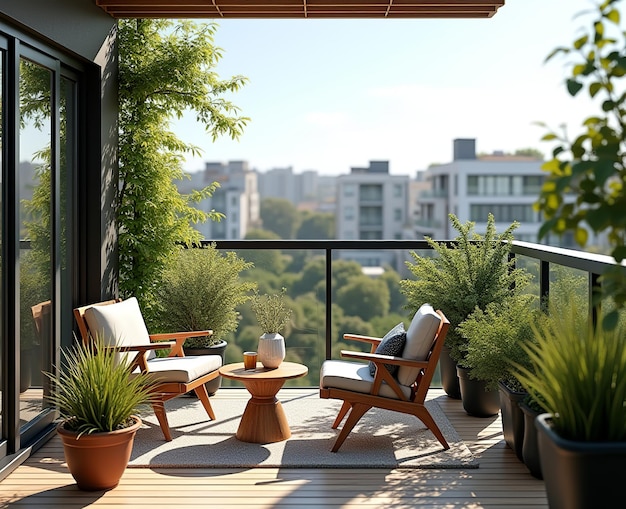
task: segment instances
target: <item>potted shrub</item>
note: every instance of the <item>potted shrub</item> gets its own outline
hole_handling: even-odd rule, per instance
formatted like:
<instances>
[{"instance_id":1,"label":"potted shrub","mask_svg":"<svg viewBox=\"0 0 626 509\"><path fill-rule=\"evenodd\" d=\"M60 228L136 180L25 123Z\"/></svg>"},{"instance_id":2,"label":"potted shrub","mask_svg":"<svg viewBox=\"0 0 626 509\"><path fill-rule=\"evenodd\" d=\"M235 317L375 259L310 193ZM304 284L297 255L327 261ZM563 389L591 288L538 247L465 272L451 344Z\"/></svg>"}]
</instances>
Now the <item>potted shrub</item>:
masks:
<instances>
[{"instance_id":1,"label":"potted shrub","mask_svg":"<svg viewBox=\"0 0 626 509\"><path fill-rule=\"evenodd\" d=\"M284 330L291 318L292 310L285 301L286 289L282 288L281 292L276 294L268 294L260 295L256 292L251 303L251 308L255 314L258 323L263 333L259 339L258 354L258 358L264 367L272 369L277 367L281 364L285 357L286 352L284 338L280 333Z\"/></svg>"},{"instance_id":2,"label":"potted shrub","mask_svg":"<svg viewBox=\"0 0 626 509\"><path fill-rule=\"evenodd\" d=\"M140 407L150 401L150 386L144 377L138 376L130 377L127 364L119 361L120 356L115 348L106 347L102 341L97 340L88 346L77 345L71 350L63 353L63 361L59 373L45 373L54 384L54 390L47 398L59 408L62 419L57 428L63 444L67 465L79 488L86 491L107 490L117 486L130 458L135 434L142 421L136 414Z\"/></svg>"},{"instance_id":3,"label":"potted shrub","mask_svg":"<svg viewBox=\"0 0 626 509\"><path fill-rule=\"evenodd\" d=\"M464 321L459 326L459 330L467 342L467 351L462 363L464 367L468 368L470 377L483 381L487 389L498 389L499 401L502 417L503 434L506 444L513 449L520 460L523 459L522 451L524 432L524 416L518 404L528 395L514 373L511 362L530 367L530 361L524 345L535 340L531 324L540 318L542 313L537 304L538 298L533 295L520 293L521 288L517 287L512 292L512 296L503 302L489 303L484 311L478 308Z\"/></svg>"},{"instance_id":4,"label":"potted shrub","mask_svg":"<svg viewBox=\"0 0 626 509\"><path fill-rule=\"evenodd\" d=\"M596 506L599 499L605 507L618 507L624 504L623 482L626 459L626 327L623 320L610 331L585 323L585 317L572 305L567 313L551 314L546 322L535 328L536 342L526 346L532 365L532 370L516 365L518 377L530 394L540 396L547 412L538 416L536 421L541 468L550 507L572 509Z\"/></svg>"},{"instance_id":5,"label":"potted shrub","mask_svg":"<svg viewBox=\"0 0 626 509\"><path fill-rule=\"evenodd\" d=\"M503 233L497 234L493 215L489 213L485 236L474 232L475 222L461 223L455 215L450 214L449 218L458 235L452 243L434 241L426 236L427 241L435 253L435 257L423 257L411 251L414 263L406 262L415 279L407 279L400 282L402 292L406 295L409 309L416 311L425 301L445 313L451 323L442 357L449 353L453 363L440 362L442 382L448 395L459 397L459 386L455 366L466 354L466 342L457 327L477 308L484 310L489 303L505 301L511 294L511 288L525 284L529 275L521 269L513 267L513 261L508 260L514 230L520 225L515 221ZM453 372L445 371L444 366L450 366Z\"/></svg>"},{"instance_id":6,"label":"potted shrub","mask_svg":"<svg viewBox=\"0 0 626 509\"><path fill-rule=\"evenodd\" d=\"M227 345L226 336L237 329L239 321L238 307L249 300L257 284L241 279L241 273L252 267L252 263L246 261L232 252L221 253L214 244L203 248L181 249L173 261L164 272L162 282L156 293L157 297L156 311L152 320L155 331L178 330L182 331L205 330L213 330L213 335L205 337L187 339L184 345L185 355L220 355L224 362L224 355ZM221 385L221 376L206 384L207 392L212 396Z\"/></svg>"}]
</instances>

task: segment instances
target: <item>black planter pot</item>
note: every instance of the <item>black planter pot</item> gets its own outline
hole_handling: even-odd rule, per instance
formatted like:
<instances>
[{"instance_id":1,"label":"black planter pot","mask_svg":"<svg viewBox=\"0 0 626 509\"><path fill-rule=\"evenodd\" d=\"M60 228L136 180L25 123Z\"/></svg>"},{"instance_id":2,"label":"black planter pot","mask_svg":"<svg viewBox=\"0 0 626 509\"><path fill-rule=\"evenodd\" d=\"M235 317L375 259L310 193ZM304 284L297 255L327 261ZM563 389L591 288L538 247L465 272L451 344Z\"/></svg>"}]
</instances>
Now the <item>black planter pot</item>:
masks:
<instances>
[{"instance_id":1,"label":"black planter pot","mask_svg":"<svg viewBox=\"0 0 626 509\"><path fill-rule=\"evenodd\" d=\"M224 361L225 351L228 344L225 340L210 347L200 348L193 348L183 347L185 355L220 355L223 365ZM213 396L221 386L222 377L219 376L205 384L209 396ZM192 390L188 395L196 395Z\"/></svg>"},{"instance_id":2,"label":"black planter pot","mask_svg":"<svg viewBox=\"0 0 626 509\"><path fill-rule=\"evenodd\" d=\"M522 452L522 459L532 475L538 479L543 479L541 468L539 452L537 440L537 429L535 425L535 419L541 413L521 402L519 406L524 416L524 430Z\"/></svg>"},{"instance_id":3,"label":"black planter pot","mask_svg":"<svg viewBox=\"0 0 626 509\"><path fill-rule=\"evenodd\" d=\"M481 380L474 380L469 378L469 369L457 365L457 373L459 380L462 403L465 410L468 414L477 417L489 417L498 414L500 407L499 395L497 390L486 390L486 383Z\"/></svg>"},{"instance_id":4,"label":"black planter pot","mask_svg":"<svg viewBox=\"0 0 626 509\"><path fill-rule=\"evenodd\" d=\"M504 384L499 382L499 399L501 411L501 416L504 440L507 445L513 450L520 461L523 461L522 451L524 435L524 415L519 405L527 394L526 392L516 392L512 391Z\"/></svg>"},{"instance_id":5,"label":"black planter pot","mask_svg":"<svg viewBox=\"0 0 626 509\"><path fill-rule=\"evenodd\" d=\"M461 399L461 395L459 381L457 374L457 363L450 357L450 348L444 345L440 354L439 365L443 389L449 397L456 399Z\"/></svg>"},{"instance_id":6,"label":"black planter pot","mask_svg":"<svg viewBox=\"0 0 626 509\"><path fill-rule=\"evenodd\" d=\"M541 468L550 509L577 509L601 507L624 507L624 487L626 456L626 442L588 442L567 440L556 434L551 425L551 414L543 413L536 418L535 423L538 433Z\"/></svg>"}]
</instances>

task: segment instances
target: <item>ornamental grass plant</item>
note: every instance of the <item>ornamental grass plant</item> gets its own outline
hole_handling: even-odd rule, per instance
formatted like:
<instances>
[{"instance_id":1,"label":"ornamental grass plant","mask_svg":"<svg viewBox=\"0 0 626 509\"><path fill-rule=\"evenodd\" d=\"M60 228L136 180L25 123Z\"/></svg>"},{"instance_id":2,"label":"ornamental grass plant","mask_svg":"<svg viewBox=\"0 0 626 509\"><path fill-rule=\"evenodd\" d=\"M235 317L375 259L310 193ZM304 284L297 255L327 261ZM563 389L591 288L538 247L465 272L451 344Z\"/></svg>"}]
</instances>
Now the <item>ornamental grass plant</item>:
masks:
<instances>
[{"instance_id":1,"label":"ornamental grass plant","mask_svg":"<svg viewBox=\"0 0 626 509\"><path fill-rule=\"evenodd\" d=\"M552 413L552 424L556 433L563 438L578 441L626 441L626 328L621 321L614 330L605 330L600 326L594 328L573 305L566 310L551 314L545 322L533 326L536 342L525 346L532 364L530 369L517 363L513 365L516 375L530 395L541 401L547 412Z\"/></svg>"},{"instance_id":2,"label":"ornamental grass plant","mask_svg":"<svg viewBox=\"0 0 626 509\"><path fill-rule=\"evenodd\" d=\"M107 347L101 339L96 338L93 342L86 346L78 342L72 349L63 352L61 368L58 373L44 373L54 384L54 391L46 398L58 407L62 418L65 420L65 429L76 432L80 435L100 432L109 432L130 426L134 422L131 418L146 404L150 402L151 384L145 376L130 376L128 364L119 360L120 356L117 348Z\"/></svg>"}]
</instances>

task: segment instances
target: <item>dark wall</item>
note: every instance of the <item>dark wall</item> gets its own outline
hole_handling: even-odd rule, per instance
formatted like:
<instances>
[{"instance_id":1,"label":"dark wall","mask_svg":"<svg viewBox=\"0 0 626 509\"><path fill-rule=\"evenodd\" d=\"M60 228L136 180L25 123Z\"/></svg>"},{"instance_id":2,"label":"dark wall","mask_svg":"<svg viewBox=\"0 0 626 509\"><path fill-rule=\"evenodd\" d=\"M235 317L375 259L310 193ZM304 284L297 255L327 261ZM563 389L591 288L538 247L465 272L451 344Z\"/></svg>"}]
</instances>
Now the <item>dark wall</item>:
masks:
<instances>
[{"instance_id":1,"label":"dark wall","mask_svg":"<svg viewBox=\"0 0 626 509\"><path fill-rule=\"evenodd\" d=\"M117 85L117 52L116 41L117 21L96 6L94 0L12 0L0 2L0 16L18 28L28 32L39 42L48 45L80 60L90 62L96 65L87 65L88 102L85 106L89 114L88 137L82 150L87 151L86 164L80 168L81 192L89 195L80 211L88 237L83 243L84 249L81 255L89 264L84 270L89 280L81 282L80 300L85 301L101 300L115 294L117 281L116 257L117 241L113 207L117 185L118 106Z\"/></svg>"},{"instance_id":2,"label":"dark wall","mask_svg":"<svg viewBox=\"0 0 626 509\"><path fill-rule=\"evenodd\" d=\"M0 2L0 12L59 45L91 61L95 61L102 48L104 42L116 25L115 20L94 4L95 0L11 0Z\"/></svg>"}]
</instances>

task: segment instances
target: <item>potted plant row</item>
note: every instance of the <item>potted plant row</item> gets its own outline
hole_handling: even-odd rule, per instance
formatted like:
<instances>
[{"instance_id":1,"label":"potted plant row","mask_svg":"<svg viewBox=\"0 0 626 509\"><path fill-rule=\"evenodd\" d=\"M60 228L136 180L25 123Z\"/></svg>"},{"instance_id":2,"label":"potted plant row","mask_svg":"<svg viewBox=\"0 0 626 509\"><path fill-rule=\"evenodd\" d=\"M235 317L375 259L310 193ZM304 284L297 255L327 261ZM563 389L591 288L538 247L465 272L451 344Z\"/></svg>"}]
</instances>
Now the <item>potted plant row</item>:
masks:
<instances>
[{"instance_id":1,"label":"potted plant row","mask_svg":"<svg viewBox=\"0 0 626 509\"><path fill-rule=\"evenodd\" d=\"M538 416L536 420L540 461L550 507L572 509L596 506L599 500L607 507L623 506L624 494L623 482L626 462L626 326L623 319L614 329L607 330L586 321L586 316L572 305L566 313L551 313L548 320L534 327L536 341L526 346L532 365L531 369L516 365L517 376L528 392L540 399L547 412Z\"/></svg>"}]
</instances>

